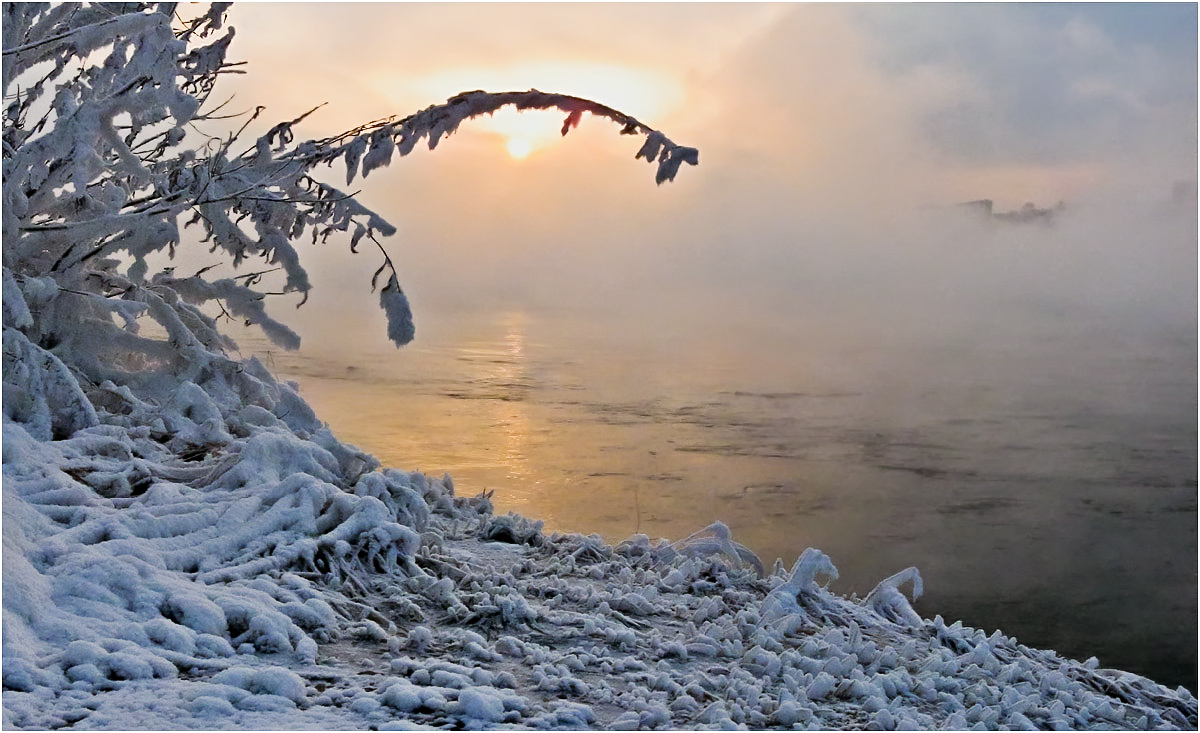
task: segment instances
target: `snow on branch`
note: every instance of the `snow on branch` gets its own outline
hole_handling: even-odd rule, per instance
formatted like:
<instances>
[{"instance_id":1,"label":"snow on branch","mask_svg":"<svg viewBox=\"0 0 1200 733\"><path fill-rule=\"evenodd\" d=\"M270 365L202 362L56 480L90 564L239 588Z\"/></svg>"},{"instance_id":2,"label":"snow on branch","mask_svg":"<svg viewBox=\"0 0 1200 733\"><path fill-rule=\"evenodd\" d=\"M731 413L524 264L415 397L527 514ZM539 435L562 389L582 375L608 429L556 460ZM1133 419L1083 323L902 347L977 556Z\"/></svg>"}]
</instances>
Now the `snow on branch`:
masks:
<instances>
[{"instance_id":1,"label":"snow on branch","mask_svg":"<svg viewBox=\"0 0 1200 733\"><path fill-rule=\"evenodd\" d=\"M838 570L826 554L815 548L809 547L800 555L789 574L787 580L768 594L761 605L760 613L764 622L780 625L786 628L790 624L802 624L806 619L806 615L800 603L802 599L816 595L820 590L817 579L822 576L829 582L839 577Z\"/></svg>"},{"instance_id":2,"label":"snow on branch","mask_svg":"<svg viewBox=\"0 0 1200 733\"><path fill-rule=\"evenodd\" d=\"M899 589L902 584L911 584L911 597L914 602L923 594L923 581L917 568L909 567L879 582L863 601L863 605L870 609L880 616L894 623L920 627L923 622Z\"/></svg>"},{"instance_id":3,"label":"snow on branch","mask_svg":"<svg viewBox=\"0 0 1200 733\"><path fill-rule=\"evenodd\" d=\"M176 288L188 297L162 299L171 308L188 310L185 322L204 324L204 338L172 338L175 349L192 342L215 343L201 309L207 305L261 327L274 343L289 349L299 345L294 333L266 315L259 300L269 294L297 293L303 303L311 286L295 244L303 238L324 242L335 234L348 236L352 253L364 237L376 244L384 259L371 284L387 272L379 302L388 318L388 335L399 347L414 337L412 313L394 264L377 237L395 234L395 227L356 200L355 194L316 180L314 170L318 165L344 165L347 185L411 151L422 141L432 150L465 121L510 106L520 110L555 110L564 113L563 135L579 124L585 112L613 121L623 134L645 137L635 157L656 164L656 182L673 181L682 164L697 165L698 153L634 118L600 103L570 95L541 92L465 92L413 114L379 119L331 137L297 142L294 129L320 107L276 125L238 153L240 135L264 110L251 112L237 132L196 145L185 142L185 129L195 120L218 119L207 101L220 75L241 72L227 57L235 31L224 26L226 4L215 3L193 20L177 20L172 6L138 3L117 6L76 4L54 6L10 3L4 6L3 262L19 284L50 276L67 289L103 294L85 307L102 311L105 303L144 298L137 290L147 284L148 259L159 252L173 257L187 227L198 226L202 240L237 270L248 264L279 270L284 281L272 291L248 281L231 301L231 282L210 282L200 273L194 279L156 278L155 288ZM44 311L67 320L12 324L37 338L71 331L83 301ZM55 62L47 74L35 76L47 61Z\"/></svg>"},{"instance_id":4,"label":"snow on branch","mask_svg":"<svg viewBox=\"0 0 1200 733\"><path fill-rule=\"evenodd\" d=\"M432 151L443 138L454 133L464 121L511 106L519 110L558 110L566 113L562 135L578 125L584 112L608 119L621 126L621 134L646 135L646 141L635 157L658 163L655 182L673 181L681 164L698 165L698 150L676 144L658 131L632 117L600 103L574 96L537 91L491 93L479 90L458 94L444 103L401 118L393 117L377 120L329 138L301 143L291 147L294 127L316 109L288 122L277 124L259 140L238 168L245 171L266 160L282 171L308 171L319 164L344 163L348 186L360 172L364 179L375 169L389 165L394 155L407 156L423 139ZM306 223L313 223L312 240L327 239L332 232L353 229L352 251L363 235L375 240L385 258L371 285L385 267L392 275L380 297L381 305L388 317L388 336L399 346L409 342L415 334L408 302L400 288L393 263L374 236L375 231L388 236L396 230L376 213L362 206L350 195L303 176L303 189L292 188L287 199L273 198L278 202L309 204L305 218L293 225L302 231ZM263 200L273 200L269 193Z\"/></svg>"},{"instance_id":5,"label":"snow on branch","mask_svg":"<svg viewBox=\"0 0 1200 733\"><path fill-rule=\"evenodd\" d=\"M272 342L288 350L299 347L299 336L266 312L266 297L294 293L302 306L311 287L297 244L345 237L354 253L364 238L375 244L383 260L369 284L387 318L387 336L399 347L415 337L412 310L395 265L379 239L397 229L349 192L318 180L317 166L344 165L348 185L424 143L432 150L465 121L510 106L520 110L556 110L564 114L563 135L578 125L585 113L612 120L623 134L645 137L635 157L657 164L656 182L672 181L683 163L698 164L698 154L634 118L590 99L536 91L491 93L471 90L412 114L375 120L329 138L298 139L295 129L323 105L274 126L251 142L241 136L264 111L261 107L242 117L239 129L221 137L195 138L194 122L223 120L208 100L222 75L242 72L228 57L235 30L225 25L226 3L214 3L192 20L180 18L173 4L4 4L2 29L4 94L2 207L5 354L25 362L38 359L53 365L54 381L25 384L36 398L26 411L47 432L74 429L59 416L77 407L79 393L107 401L105 383L128 384L156 371L184 380L222 373L245 389L259 389L225 354L234 344L217 328L223 318L261 329ZM150 273L151 262L174 257L179 247L195 247L198 241L219 257L217 263L185 278L171 269ZM148 319L165 338L138 333ZM79 392L60 386L67 377L78 381ZM196 227L199 235L185 242L187 228ZM736 555L738 547L724 541L723 549Z\"/></svg>"},{"instance_id":6,"label":"snow on branch","mask_svg":"<svg viewBox=\"0 0 1200 733\"><path fill-rule=\"evenodd\" d=\"M326 161L345 156L348 184L352 182L361 161L362 176L366 177L375 168L388 165L394 150L405 156L424 138L431 150L436 148L442 138L455 132L464 121L483 115L489 115L508 105L520 110L558 110L567 114L561 132L563 136L578 125L584 112L608 119L621 126L620 135L646 135L646 141L634 158L658 163L656 182L673 181L682 163L698 165L698 149L676 144L663 134L632 117L607 106L584 98L533 89L525 92L487 92L478 90L460 93L447 101L400 119L389 118L317 143L326 150L314 156Z\"/></svg>"},{"instance_id":7,"label":"snow on branch","mask_svg":"<svg viewBox=\"0 0 1200 733\"><path fill-rule=\"evenodd\" d=\"M743 545L733 540L731 531L723 522L717 521L704 528L674 543L670 547L674 554L689 556L722 555L737 566L748 565L755 570L757 577L764 577L765 571L762 562L754 553Z\"/></svg>"}]
</instances>

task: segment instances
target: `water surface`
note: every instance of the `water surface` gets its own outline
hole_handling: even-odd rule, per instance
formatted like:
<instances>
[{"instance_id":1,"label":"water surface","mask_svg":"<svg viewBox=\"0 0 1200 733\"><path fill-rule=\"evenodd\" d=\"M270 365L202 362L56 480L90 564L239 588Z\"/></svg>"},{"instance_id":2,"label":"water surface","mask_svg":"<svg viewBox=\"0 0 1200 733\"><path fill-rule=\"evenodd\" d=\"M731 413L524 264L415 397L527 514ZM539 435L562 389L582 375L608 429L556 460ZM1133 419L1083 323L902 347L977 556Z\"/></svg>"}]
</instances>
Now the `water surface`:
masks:
<instances>
[{"instance_id":1,"label":"water surface","mask_svg":"<svg viewBox=\"0 0 1200 733\"><path fill-rule=\"evenodd\" d=\"M496 508L545 520L548 530L596 532L615 542L637 532L678 539L719 518L768 563L778 556L788 565L809 545L827 551L842 573L833 589L863 595L880 579L912 564L927 581L919 611L1018 636L1022 642L1142 673L1171 686L1196 683L1196 349L1194 332L1044 314L1037 320L906 331L896 338L822 313L767 322L738 315L631 315L614 311L510 311L425 313L422 337L403 350L342 352L326 343L290 355L245 342L292 380L340 437L372 453L387 465L453 475L461 494L494 490Z\"/></svg>"}]
</instances>

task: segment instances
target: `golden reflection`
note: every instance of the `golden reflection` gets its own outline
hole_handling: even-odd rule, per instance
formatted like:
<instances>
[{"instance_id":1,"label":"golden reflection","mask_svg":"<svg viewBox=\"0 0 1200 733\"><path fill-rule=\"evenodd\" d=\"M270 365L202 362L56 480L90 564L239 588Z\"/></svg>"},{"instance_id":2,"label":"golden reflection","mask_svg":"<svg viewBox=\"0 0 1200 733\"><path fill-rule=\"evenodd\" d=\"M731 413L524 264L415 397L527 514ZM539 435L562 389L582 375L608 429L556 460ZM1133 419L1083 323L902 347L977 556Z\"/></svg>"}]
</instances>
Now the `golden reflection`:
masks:
<instances>
[{"instance_id":1,"label":"golden reflection","mask_svg":"<svg viewBox=\"0 0 1200 733\"><path fill-rule=\"evenodd\" d=\"M524 483L530 480L531 473L529 469L527 453L530 440L530 420L523 399L515 399L511 401L498 403L511 408L504 426L505 449L504 454L504 463L508 471L507 475L509 479ZM507 332L504 341L510 360L503 366L504 378L512 385L528 385L529 376L525 359L525 346L524 319L521 314L514 314L506 319Z\"/></svg>"},{"instance_id":2,"label":"golden reflection","mask_svg":"<svg viewBox=\"0 0 1200 733\"><path fill-rule=\"evenodd\" d=\"M492 427L489 431L499 442L499 461L505 473L506 479L512 482L513 494L528 496L536 482L529 464L529 451L532 432L531 420L525 400L532 384L526 357L526 318L521 312L510 312L503 316L500 325L504 334L499 344L478 348L460 348L460 359L471 363L475 374L471 377L479 389L482 400L472 401L475 407L484 411L485 422Z\"/></svg>"}]
</instances>

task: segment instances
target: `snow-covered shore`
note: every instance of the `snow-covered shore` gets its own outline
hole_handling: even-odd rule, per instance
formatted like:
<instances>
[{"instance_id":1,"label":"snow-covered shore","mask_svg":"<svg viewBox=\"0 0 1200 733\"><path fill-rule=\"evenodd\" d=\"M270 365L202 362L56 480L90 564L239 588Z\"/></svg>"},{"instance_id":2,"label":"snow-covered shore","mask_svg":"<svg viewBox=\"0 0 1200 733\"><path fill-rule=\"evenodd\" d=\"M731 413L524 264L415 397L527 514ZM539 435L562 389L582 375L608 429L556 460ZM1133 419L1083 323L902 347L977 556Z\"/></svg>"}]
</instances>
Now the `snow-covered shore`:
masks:
<instances>
[{"instance_id":1,"label":"snow-covered shore","mask_svg":"<svg viewBox=\"0 0 1200 733\"><path fill-rule=\"evenodd\" d=\"M911 568L885 580L865 599L840 597L824 587L837 570L823 553L809 549L792 569L764 568L718 524L675 544L639 536L613 547L593 536L547 534L526 518L493 515L488 497L456 497L452 480L388 469L330 434L291 386L279 384L256 362L198 375L194 382L152 377L136 388L104 383L91 392L91 413L49 372L34 368L47 353L5 328L3 721L6 728L303 729L446 727L665 729L737 728L1196 728L1197 699L1134 675L1028 648L1011 638L916 615L902 592L920 592L920 575Z\"/></svg>"},{"instance_id":2,"label":"snow-covered shore","mask_svg":"<svg viewBox=\"0 0 1200 733\"><path fill-rule=\"evenodd\" d=\"M426 142L430 150L467 120L503 108L559 110L565 135L587 111L644 140L635 157L655 165L657 183L671 180L698 152L609 107L581 98L537 91L464 93L411 115L384 117L331 137L298 142L292 129L311 112L239 141L264 108L234 118L240 132L209 138L192 123L228 119L214 85L241 63L225 59L234 30L225 26L228 3L214 3L187 20L170 4L4 4L3 332L3 726L8 729L783 728L1196 728L1197 699L1137 676L1027 648L1010 638L918 616L904 595L922 591L919 572L900 568L863 599L838 597L823 585L838 574L830 557L809 548L792 568L766 568L718 523L674 544L638 536L612 548L596 537L549 535L528 519L493 514L488 496L457 497L451 479L393 470L336 438L291 385L278 383L257 361L231 360L234 344L217 326L226 319L257 327L282 348L298 347L299 335L266 313L265 298L293 293L304 303L311 287L296 245L342 233L354 246L397 231L353 196L309 174L336 161L348 185ZM412 315L392 260L380 244L381 263L370 280L397 346L414 338ZM201 242L217 260L189 275L162 262Z\"/></svg>"}]
</instances>

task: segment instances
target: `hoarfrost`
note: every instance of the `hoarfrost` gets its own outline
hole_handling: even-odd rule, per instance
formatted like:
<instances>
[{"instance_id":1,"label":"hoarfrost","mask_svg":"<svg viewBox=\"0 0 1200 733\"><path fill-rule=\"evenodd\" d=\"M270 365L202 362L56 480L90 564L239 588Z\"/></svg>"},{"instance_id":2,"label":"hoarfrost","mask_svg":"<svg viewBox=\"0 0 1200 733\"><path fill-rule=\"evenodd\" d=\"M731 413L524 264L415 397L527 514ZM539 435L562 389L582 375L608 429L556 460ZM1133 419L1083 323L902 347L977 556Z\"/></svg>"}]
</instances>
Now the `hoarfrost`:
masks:
<instances>
[{"instance_id":1,"label":"hoarfrost","mask_svg":"<svg viewBox=\"0 0 1200 733\"><path fill-rule=\"evenodd\" d=\"M183 124L211 115L204 106L232 39L221 2L173 28L172 15L145 5L11 4L4 5L5 163L3 186L3 721L5 728L512 728L1028 727L1196 728L1196 699L1140 677L1025 647L1008 638L921 617L898 590L907 581L920 593L920 575L912 568L881 582L862 605L817 584L838 577L830 558L810 547L785 578L773 574L719 522L677 543L638 536L614 548L597 536L543 534L541 524L516 516L494 517L488 495L459 496L451 479L389 469L333 436L292 385L277 382L257 360L233 360L212 308L260 327L275 341L293 347L296 335L266 315L257 260L280 267L283 291L304 295L309 286L293 241L351 231L354 244L395 228L344 193L305 176L315 165L343 161L349 181L406 154L423 139L432 147L468 119L507 106L565 111L567 132L588 112L647 138L637 157L656 163L659 183L699 156L628 116L588 100L542 92L466 93L407 117L382 120L333 138L294 144L292 128L308 115L277 125L238 156L227 140L201 151L181 149ZM180 246L178 217L187 214L235 270L221 277L148 272L147 257ZM381 300L394 342L413 338L412 311L385 254ZM55 66L41 82L23 76L46 61ZM38 98L53 111L44 125L32 120ZM158 324L158 337L138 330L143 318Z\"/></svg>"},{"instance_id":2,"label":"hoarfrost","mask_svg":"<svg viewBox=\"0 0 1200 733\"><path fill-rule=\"evenodd\" d=\"M671 550L684 555L706 555L719 553L738 564L746 563L753 567L758 576L762 577L765 573L763 565L759 558L745 546L733 541L730 530L724 523L717 521L705 528L671 545Z\"/></svg>"},{"instance_id":3,"label":"hoarfrost","mask_svg":"<svg viewBox=\"0 0 1200 733\"><path fill-rule=\"evenodd\" d=\"M909 567L880 582L868 595L864 600L863 604L880 616L895 623L901 623L920 628L922 621L899 589L901 585L907 583L911 584L911 597L915 602L923 592L923 583L917 567Z\"/></svg>"},{"instance_id":4,"label":"hoarfrost","mask_svg":"<svg viewBox=\"0 0 1200 733\"><path fill-rule=\"evenodd\" d=\"M398 347L406 344L412 341L415 335L415 330L411 308L407 297L401 289L399 283L393 275L380 293L380 303L387 317L388 338Z\"/></svg>"}]
</instances>

